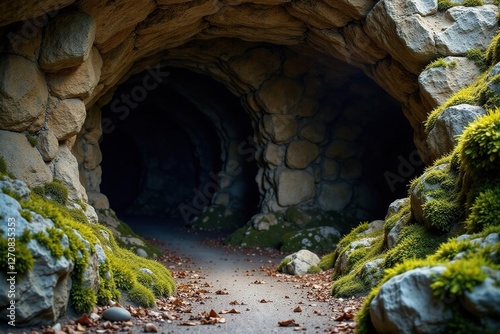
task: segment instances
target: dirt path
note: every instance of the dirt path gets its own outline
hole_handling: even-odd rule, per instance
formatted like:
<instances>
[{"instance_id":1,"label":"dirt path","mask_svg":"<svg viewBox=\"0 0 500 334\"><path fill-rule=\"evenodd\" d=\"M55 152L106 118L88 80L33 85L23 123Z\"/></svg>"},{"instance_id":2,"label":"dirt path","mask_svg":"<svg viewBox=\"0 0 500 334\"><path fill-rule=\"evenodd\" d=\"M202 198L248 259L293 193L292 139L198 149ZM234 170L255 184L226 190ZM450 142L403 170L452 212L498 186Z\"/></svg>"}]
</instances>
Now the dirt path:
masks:
<instances>
[{"instance_id":1,"label":"dirt path","mask_svg":"<svg viewBox=\"0 0 500 334\"><path fill-rule=\"evenodd\" d=\"M178 321L160 325L160 332L173 333L282 333L301 330L310 333L341 332L351 332L354 325L353 321L334 321L346 311L356 312L361 300L339 300L329 296L331 282L329 278L331 273L320 275L309 275L299 278L277 273L276 268L284 255L256 248L250 249L231 248L218 246L216 242L206 243L206 236L215 236L205 233L188 233L174 230L158 221L138 222L130 221L130 226L143 236L154 238L163 243L166 249L174 252L182 258L191 260L177 265L168 265L176 277L176 281L179 287L178 295L182 295L183 288L192 289L197 287L209 291L200 302L191 302L192 315L213 310L219 313L223 310L236 309L240 314L218 314L225 319L225 323L213 325L180 326ZM301 326L281 327L278 322L292 319ZM182 321L189 319L189 314L185 314Z\"/></svg>"},{"instance_id":2,"label":"dirt path","mask_svg":"<svg viewBox=\"0 0 500 334\"><path fill-rule=\"evenodd\" d=\"M227 247L223 246L219 235L204 232L194 233L167 225L164 221L149 219L127 219L126 222L139 234L153 241L165 252L159 260L171 269L178 288L174 296L158 302L158 308L151 311L138 308L131 309L132 313L137 312L130 323L107 324L102 318L83 330L89 333L143 333L145 323L153 323L160 333L226 333L230 334L245 333L288 333L295 332L318 333L354 333L355 322L350 319L356 313L362 303L362 299L339 299L330 297L331 272L297 277L277 273L276 268L285 255L278 252L256 248ZM74 321L82 315L68 313L60 322L63 331L54 331L41 328L8 328L0 324L0 333L62 334L67 333L79 333ZM291 326L283 327L277 323L293 319ZM207 317L212 310L217 313L218 318ZM214 324L201 324L207 322Z\"/></svg>"}]
</instances>

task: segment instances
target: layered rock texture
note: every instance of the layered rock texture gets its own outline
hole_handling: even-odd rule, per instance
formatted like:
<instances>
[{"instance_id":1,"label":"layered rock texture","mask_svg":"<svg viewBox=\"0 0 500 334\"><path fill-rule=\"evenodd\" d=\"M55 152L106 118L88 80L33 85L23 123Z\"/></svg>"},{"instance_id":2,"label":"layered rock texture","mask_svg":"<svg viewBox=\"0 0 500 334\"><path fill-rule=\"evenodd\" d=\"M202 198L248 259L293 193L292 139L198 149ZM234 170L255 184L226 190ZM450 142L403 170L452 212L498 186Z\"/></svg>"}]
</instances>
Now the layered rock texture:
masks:
<instances>
[{"instance_id":1,"label":"layered rock texture","mask_svg":"<svg viewBox=\"0 0 500 334\"><path fill-rule=\"evenodd\" d=\"M376 115L370 115L368 102L378 98L349 83L361 70L402 104L404 114L413 128L415 144L425 162L436 157L428 149L423 123L429 111L453 92L468 83L479 73L475 64L464 57L469 49L485 49L497 29L497 6L487 4L475 7L458 6L439 12L437 1L330 1L318 3L297 1L239 2L209 0L194 2L154 2L150 1L101 3L97 1L53 2L47 1L34 8L14 3L2 5L3 42L0 66L2 100L0 126L3 130L29 133L39 137L38 151L48 166L35 165L47 174L55 175L48 165L66 159L65 148L70 148L78 160L80 180L86 190L73 185L72 197L107 208L99 187L101 176L99 138L102 132L100 108L117 100L111 98L115 87L133 74L148 68L149 76L136 83L123 103L132 108L169 75L157 65L179 67L205 74L219 81L240 100L253 125L252 143L260 170L256 177L261 195L260 210L264 212L282 211L293 204L305 208L318 207L322 210L347 211L362 220L376 204L374 186L366 183L366 170L361 159L364 148L362 133ZM210 197L219 204L239 207L228 203L235 193L229 161L241 162L241 139L218 131L222 143L222 166L213 172L229 179L225 189L218 181L218 195ZM425 65L435 58L444 57L458 65L443 72L435 69L421 73ZM341 100L347 89L355 91L364 107ZM231 124L220 124L222 115L207 111L215 125L227 131ZM138 201L148 202L151 194Z\"/></svg>"},{"instance_id":2,"label":"layered rock texture","mask_svg":"<svg viewBox=\"0 0 500 334\"><path fill-rule=\"evenodd\" d=\"M498 30L498 5L491 1L386 0L292 1L288 0L244 1L233 0L155 1L44 0L31 5L24 1L0 3L0 154L13 176L26 182L30 188L40 188L55 180L68 188L68 207L84 210L89 222L110 219L110 204L101 187L105 157L100 148L118 152L109 156L121 162L108 170L118 176L111 187L124 196L121 205L131 213L182 217L184 221L242 227L253 214L271 214L265 219L256 215L244 229L262 231L284 228L272 219L294 209L304 212L334 213L359 220L370 219L388 204L396 183L407 184L423 161L427 165L455 149L456 139L468 123L498 104L498 67L485 74L484 69L498 61L497 45L489 51L488 64L481 57ZM436 198L428 193L447 186L434 175L458 164L449 161L420 179L412 187L411 210L399 214L432 229L450 223L447 219L432 220L426 212ZM402 123L411 126L416 153L398 157L397 175L379 164L391 149L397 152L402 141L390 134L405 132ZM380 278L380 258L373 258L358 274L373 284ZM383 244L397 250L403 223L393 222ZM343 246L358 255L383 242L366 235L361 243ZM221 98L211 88L220 89L200 76L216 80L234 99ZM383 112L394 107L394 100L401 106L402 122ZM338 238L338 233L325 233L324 226L310 225L294 222L299 231L301 227L316 228L323 235ZM338 260L339 272L348 273L348 254ZM148 99L146 118L135 118L140 104ZM121 185L120 178L133 179L141 189ZM57 306L49 311L52 318L62 313ZM470 84L474 92L454 93ZM169 107L164 97L179 99ZM175 133L168 142L161 132ZM248 179L257 189L254 200ZM195 113L186 112L186 100ZM130 169L130 160L141 162ZM450 221L461 219L450 212ZM69 263L63 266L63 272L71 270ZM156 151L169 152L155 157Z\"/></svg>"}]
</instances>

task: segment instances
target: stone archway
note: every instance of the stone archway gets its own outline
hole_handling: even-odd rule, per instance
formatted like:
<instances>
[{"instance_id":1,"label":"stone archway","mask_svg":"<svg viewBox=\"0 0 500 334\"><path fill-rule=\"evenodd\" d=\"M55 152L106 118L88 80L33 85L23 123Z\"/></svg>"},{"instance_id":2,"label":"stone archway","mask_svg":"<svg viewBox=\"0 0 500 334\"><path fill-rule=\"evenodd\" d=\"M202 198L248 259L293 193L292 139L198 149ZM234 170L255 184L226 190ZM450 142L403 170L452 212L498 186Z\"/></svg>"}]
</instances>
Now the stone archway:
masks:
<instances>
[{"instance_id":1,"label":"stone archway","mask_svg":"<svg viewBox=\"0 0 500 334\"><path fill-rule=\"evenodd\" d=\"M344 179L331 182L325 178L327 168L315 169L313 164L336 164L338 158L355 176L359 160L348 161L355 149L340 140L323 143L318 136L324 126L336 126L327 119L336 112L326 110L329 90L341 89L359 68L401 104L404 114L413 128L415 145L426 163L436 156L427 146L423 123L436 102L418 82L418 75L429 61L439 56L462 56L473 47L484 48L496 30L496 6L482 6L446 14L439 12L435 1L332 1L318 2L279 0L259 1L143 1L107 2L82 0L75 3L71 1L44 1L34 8L23 3L9 4L0 23L3 27L2 83L20 75L10 72L13 68L20 69L22 108L10 98L16 94L6 89L2 110L9 110L9 114L2 118L1 128L11 131L27 131L38 135L44 144L40 149L44 160L49 163L53 175L57 174L69 184L73 200L90 198L91 205L105 209L108 205L99 188L101 155L98 142L102 130L100 108L111 102L114 89L130 77L146 69L150 70L150 78L162 80L162 66L179 67L206 74L218 81L239 98L252 120L260 170L257 177L262 195L261 210L265 212L283 210L289 206L318 206L325 210L344 210L350 206L355 212L360 208L359 184ZM71 147L79 166L79 178L86 191L82 190L75 176L74 159L68 155ZM338 133L356 131L340 128ZM143 86L155 84L144 80ZM466 39L465 45L454 42ZM63 164L71 160L71 168ZM40 171L49 168L41 164ZM483 19L468 20L470 16Z\"/></svg>"}]
</instances>

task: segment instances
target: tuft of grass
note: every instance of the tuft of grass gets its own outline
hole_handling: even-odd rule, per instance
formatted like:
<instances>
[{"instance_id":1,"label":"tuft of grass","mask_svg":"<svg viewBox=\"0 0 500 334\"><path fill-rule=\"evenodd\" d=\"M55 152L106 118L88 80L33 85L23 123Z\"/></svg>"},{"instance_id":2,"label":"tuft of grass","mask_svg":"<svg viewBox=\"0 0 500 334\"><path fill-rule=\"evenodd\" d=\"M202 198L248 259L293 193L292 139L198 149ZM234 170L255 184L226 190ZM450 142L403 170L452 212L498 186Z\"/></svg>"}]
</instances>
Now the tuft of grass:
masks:
<instances>
[{"instance_id":1,"label":"tuft of grass","mask_svg":"<svg viewBox=\"0 0 500 334\"><path fill-rule=\"evenodd\" d=\"M467 59L472 60L480 70L482 72L486 71L488 67L488 64L486 56L484 52L478 49L471 49L467 51L466 55Z\"/></svg>"},{"instance_id":2,"label":"tuft of grass","mask_svg":"<svg viewBox=\"0 0 500 334\"><path fill-rule=\"evenodd\" d=\"M446 68L448 67L453 68L457 66L457 62L455 61L448 62L443 58L441 57L430 63L425 67L424 71L432 68L436 68L441 67Z\"/></svg>"},{"instance_id":3,"label":"tuft of grass","mask_svg":"<svg viewBox=\"0 0 500 334\"><path fill-rule=\"evenodd\" d=\"M38 145L38 141L37 137L36 137L29 133L26 133L26 137L28 141L32 147L36 147Z\"/></svg>"}]
</instances>

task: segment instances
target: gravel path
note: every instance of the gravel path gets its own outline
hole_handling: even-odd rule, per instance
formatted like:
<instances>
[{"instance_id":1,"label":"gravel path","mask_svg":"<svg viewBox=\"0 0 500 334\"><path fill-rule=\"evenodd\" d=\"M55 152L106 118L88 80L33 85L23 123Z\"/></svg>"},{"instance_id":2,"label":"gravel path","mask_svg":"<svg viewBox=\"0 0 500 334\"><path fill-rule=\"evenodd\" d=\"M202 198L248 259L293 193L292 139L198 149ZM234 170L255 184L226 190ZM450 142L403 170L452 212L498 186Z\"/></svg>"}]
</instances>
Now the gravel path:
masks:
<instances>
[{"instance_id":1,"label":"gravel path","mask_svg":"<svg viewBox=\"0 0 500 334\"><path fill-rule=\"evenodd\" d=\"M173 273L191 271L191 276L184 278L176 277L176 282L181 286L187 282L198 281L200 286L209 286L208 298L198 303L192 303L192 315L204 312L236 309L241 314L226 314L220 316L225 318L225 323L213 325L179 326L178 321L160 326L160 332L173 333L285 333L297 331L306 331L310 333L341 332L350 333L354 324L351 320L342 322L333 320L344 313L344 308L350 308L354 312L359 307L361 300L340 300L329 297L330 275L307 275L299 279L286 275L276 273L276 267L285 255L260 249L241 249L218 246L216 242L206 243L206 237L217 237L212 234L200 232L196 234L177 231L158 221L138 222L132 220L128 222L136 232L146 237L154 238L163 243L167 250L173 251L182 258L189 258L191 262L184 263L179 266L169 266ZM281 327L278 322L292 319L301 326ZM318 302L318 295L328 299ZM245 305L234 305L234 300ZM228 294L215 294L217 290ZM299 307L302 312L293 312Z\"/></svg>"},{"instance_id":2,"label":"gravel path","mask_svg":"<svg viewBox=\"0 0 500 334\"><path fill-rule=\"evenodd\" d=\"M124 220L139 234L156 243L165 252L160 260L172 271L177 285L177 293L167 300L159 301L157 309L152 312L140 308L131 309L138 312L130 324L116 323L114 329L102 319L86 328L86 332L99 333L144 333L145 323L153 323L160 333L259 333L288 333L295 332L318 333L353 333L355 324L351 319L362 303L362 298L344 300L330 297L331 272L320 274L297 277L277 273L276 267L285 255L275 251L256 248L224 247L218 234L203 232L196 233L174 228L161 220L129 218ZM62 330L54 333L77 333L75 322L81 315L69 313L61 320ZM22 333L53 334L51 329L10 328L0 324L0 333ZM293 320L292 326L282 327L278 322ZM217 313L218 318L208 318L210 311ZM208 321L214 324L201 324Z\"/></svg>"}]
</instances>

